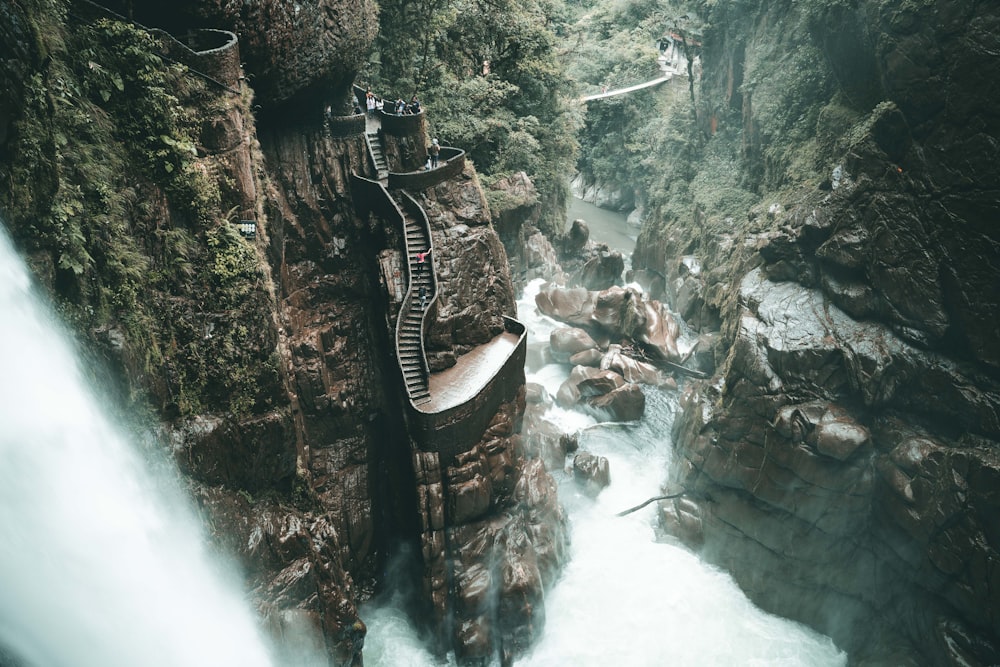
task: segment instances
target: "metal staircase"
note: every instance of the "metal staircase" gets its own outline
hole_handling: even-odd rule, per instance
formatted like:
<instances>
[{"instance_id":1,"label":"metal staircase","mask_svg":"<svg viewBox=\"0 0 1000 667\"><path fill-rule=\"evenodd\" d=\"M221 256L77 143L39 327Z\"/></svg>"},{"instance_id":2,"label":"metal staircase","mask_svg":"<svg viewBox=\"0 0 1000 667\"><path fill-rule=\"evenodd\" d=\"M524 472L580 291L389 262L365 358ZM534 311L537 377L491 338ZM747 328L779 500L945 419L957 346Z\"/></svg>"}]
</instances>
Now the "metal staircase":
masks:
<instances>
[{"instance_id":1,"label":"metal staircase","mask_svg":"<svg viewBox=\"0 0 1000 667\"><path fill-rule=\"evenodd\" d=\"M376 166L378 180L383 181L388 178L389 171L383 147L377 128L375 131L366 131L366 139Z\"/></svg>"},{"instance_id":2,"label":"metal staircase","mask_svg":"<svg viewBox=\"0 0 1000 667\"><path fill-rule=\"evenodd\" d=\"M398 200L406 195L396 194L404 220L405 242L409 272L409 299L404 302L397 328L397 352L406 387L411 399L416 406L430 401L428 374L423 348L423 318L435 295L435 281L433 277L433 257L429 255L422 269L416 255L431 248L428 227L407 209L417 204L411 199L409 203ZM424 299L420 297L420 288L424 288Z\"/></svg>"}]
</instances>

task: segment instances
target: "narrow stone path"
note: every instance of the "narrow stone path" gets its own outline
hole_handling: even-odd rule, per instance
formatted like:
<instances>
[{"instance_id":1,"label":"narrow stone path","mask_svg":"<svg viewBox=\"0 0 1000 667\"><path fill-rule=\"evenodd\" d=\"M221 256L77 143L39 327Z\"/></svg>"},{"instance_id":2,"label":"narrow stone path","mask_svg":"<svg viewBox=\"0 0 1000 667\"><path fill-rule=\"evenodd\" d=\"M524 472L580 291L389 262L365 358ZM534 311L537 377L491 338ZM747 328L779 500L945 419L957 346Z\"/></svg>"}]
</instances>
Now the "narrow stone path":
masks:
<instances>
[{"instance_id":1,"label":"narrow stone path","mask_svg":"<svg viewBox=\"0 0 1000 667\"><path fill-rule=\"evenodd\" d=\"M475 397L503 366L519 344L519 337L512 333L501 333L486 344L480 345L467 353L458 357L454 366L431 375L429 386L432 398L419 409L426 413L439 412L461 404Z\"/></svg>"}]
</instances>

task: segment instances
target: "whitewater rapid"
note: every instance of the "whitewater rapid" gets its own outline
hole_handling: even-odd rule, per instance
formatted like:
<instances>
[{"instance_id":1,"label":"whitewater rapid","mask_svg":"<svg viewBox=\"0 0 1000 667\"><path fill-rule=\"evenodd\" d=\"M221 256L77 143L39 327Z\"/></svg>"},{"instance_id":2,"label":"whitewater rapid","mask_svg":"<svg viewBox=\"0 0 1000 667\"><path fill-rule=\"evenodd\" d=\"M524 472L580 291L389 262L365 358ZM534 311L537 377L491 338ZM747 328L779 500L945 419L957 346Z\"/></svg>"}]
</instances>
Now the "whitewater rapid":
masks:
<instances>
[{"instance_id":1,"label":"whitewater rapid","mask_svg":"<svg viewBox=\"0 0 1000 667\"><path fill-rule=\"evenodd\" d=\"M0 223L0 473L0 662L31 667L254 667L270 665L269 650L259 635L254 617L228 573L225 563L207 551L207 541L169 465L158 465L155 475L146 459L109 420L55 318L34 293L26 268L16 255Z\"/></svg>"}]
</instances>

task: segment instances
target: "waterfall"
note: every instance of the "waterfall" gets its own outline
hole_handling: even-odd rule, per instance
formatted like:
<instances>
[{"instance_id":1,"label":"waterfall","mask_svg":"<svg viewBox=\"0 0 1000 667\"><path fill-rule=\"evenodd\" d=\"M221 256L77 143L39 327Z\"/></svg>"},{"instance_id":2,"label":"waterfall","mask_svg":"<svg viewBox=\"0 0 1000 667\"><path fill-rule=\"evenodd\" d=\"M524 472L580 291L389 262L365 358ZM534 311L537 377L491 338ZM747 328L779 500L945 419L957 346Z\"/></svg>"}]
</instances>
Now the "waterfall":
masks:
<instances>
[{"instance_id":1,"label":"waterfall","mask_svg":"<svg viewBox=\"0 0 1000 667\"><path fill-rule=\"evenodd\" d=\"M205 537L169 465L153 468L102 412L100 397L91 389L53 315L34 294L29 276L0 225L0 540L0 664L46 667L209 667L252 667L271 664L267 648L258 634L254 617L221 563L208 552Z\"/></svg>"}]
</instances>

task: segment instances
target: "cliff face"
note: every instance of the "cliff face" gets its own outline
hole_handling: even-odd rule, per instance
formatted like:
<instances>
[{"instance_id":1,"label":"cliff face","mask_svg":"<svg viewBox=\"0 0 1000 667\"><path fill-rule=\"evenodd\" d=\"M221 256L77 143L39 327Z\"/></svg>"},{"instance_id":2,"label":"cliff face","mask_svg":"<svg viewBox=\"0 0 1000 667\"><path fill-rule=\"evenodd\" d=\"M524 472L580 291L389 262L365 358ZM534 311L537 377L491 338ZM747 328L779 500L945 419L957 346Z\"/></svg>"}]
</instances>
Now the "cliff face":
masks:
<instances>
[{"instance_id":1,"label":"cliff face","mask_svg":"<svg viewBox=\"0 0 1000 667\"><path fill-rule=\"evenodd\" d=\"M271 3L182 6L164 27L231 27L247 46L247 72L271 112L258 128L248 88L225 87L159 59L160 43L146 32L52 0L0 7L0 62L0 79L13 94L0 105L0 210L13 236L111 382L131 422L155 423L162 441L176 456L217 540L242 560L254 602L278 642L307 628L332 665L360 664L365 628L356 607L377 588L388 557L402 545L416 546L425 587L422 608L435 610L432 630L463 659L522 651L539 628L542 589L556 574L566 536L551 477L525 461L519 440L524 391L500 406L476 445L448 462L428 461L411 430L394 343L396 287L380 260L404 256L403 233L373 216L359 216L351 197L350 174L375 175L363 134L333 136L322 118L328 104L347 98L355 67L371 42L373 3ZM432 225L440 289L429 341L431 368L441 369L503 330L503 316L514 312L511 272L473 170L419 195ZM158 6L130 3L135 18L153 24ZM497 607L509 609L500 623L491 615ZM256 33L265 24L281 30Z\"/></svg>"},{"instance_id":2,"label":"cliff face","mask_svg":"<svg viewBox=\"0 0 1000 667\"><path fill-rule=\"evenodd\" d=\"M996 37L1000 14L985 3L864 1L828 4L768 2L753 10L733 3L698 7L713 27L704 33L703 78L698 88L698 126L715 141L739 140L743 182L763 199L745 220L717 220L696 211L694 224L653 222L641 235L634 263L665 272L673 303L696 324L722 319L722 340L711 350L719 365L713 381L689 384L674 436L681 461L674 481L688 489L688 497L662 506L662 524L726 566L758 602L776 612L807 621L871 664L994 664L1000 651L996 481L1000 475L1000 382L997 339L1000 238L993 223L1000 209L1000 175L994 163L1000 128L996 91L983 77L997 66Z\"/></svg>"}]
</instances>

